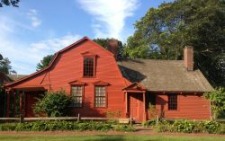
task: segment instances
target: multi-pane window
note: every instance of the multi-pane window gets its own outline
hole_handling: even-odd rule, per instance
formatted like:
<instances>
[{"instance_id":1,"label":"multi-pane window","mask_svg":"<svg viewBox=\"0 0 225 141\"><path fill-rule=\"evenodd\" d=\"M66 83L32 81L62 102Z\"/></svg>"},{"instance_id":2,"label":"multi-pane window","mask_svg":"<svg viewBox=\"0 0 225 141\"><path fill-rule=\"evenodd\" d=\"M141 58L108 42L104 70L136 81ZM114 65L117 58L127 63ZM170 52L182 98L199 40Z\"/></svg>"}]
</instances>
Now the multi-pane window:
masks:
<instances>
[{"instance_id":1,"label":"multi-pane window","mask_svg":"<svg viewBox=\"0 0 225 141\"><path fill-rule=\"evenodd\" d=\"M85 57L84 60L83 66L84 64L83 68L84 66L83 70L84 74L83 72L84 77L93 77L94 75L94 58L92 57Z\"/></svg>"},{"instance_id":2,"label":"multi-pane window","mask_svg":"<svg viewBox=\"0 0 225 141\"><path fill-rule=\"evenodd\" d=\"M177 110L177 95L173 94L169 95L168 96L168 110Z\"/></svg>"},{"instance_id":3,"label":"multi-pane window","mask_svg":"<svg viewBox=\"0 0 225 141\"><path fill-rule=\"evenodd\" d=\"M95 107L106 107L106 87L104 86L96 86L95 89Z\"/></svg>"},{"instance_id":4,"label":"multi-pane window","mask_svg":"<svg viewBox=\"0 0 225 141\"><path fill-rule=\"evenodd\" d=\"M82 101L83 91L83 87L81 86L72 86L71 91L72 101L72 105L70 106L75 107L82 107Z\"/></svg>"}]
</instances>

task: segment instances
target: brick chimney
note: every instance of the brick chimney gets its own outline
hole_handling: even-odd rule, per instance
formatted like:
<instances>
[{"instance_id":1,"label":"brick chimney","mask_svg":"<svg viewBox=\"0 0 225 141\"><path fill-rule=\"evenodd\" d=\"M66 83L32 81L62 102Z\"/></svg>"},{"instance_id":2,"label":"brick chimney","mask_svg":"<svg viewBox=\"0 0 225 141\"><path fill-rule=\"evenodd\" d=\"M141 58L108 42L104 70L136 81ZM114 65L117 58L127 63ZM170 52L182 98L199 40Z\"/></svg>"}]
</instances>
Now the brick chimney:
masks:
<instances>
[{"instance_id":1,"label":"brick chimney","mask_svg":"<svg viewBox=\"0 0 225 141\"><path fill-rule=\"evenodd\" d=\"M118 41L117 39L112 39L114 38L108 40L108 50L114 54L115 59L117 59L118 50L119 46Z\"/></svg>"},{"instance_id":2,"label":"brick chimney","mask_svg":"<svg viewBox=\"0 0 225 141\"><path fill-rule=\"evenodd\" d=\"M192 46L186 46L184 49L184 64L185 68L189 71L193 71L194 69L194 51Z\"/></svg>"}]
</instances>

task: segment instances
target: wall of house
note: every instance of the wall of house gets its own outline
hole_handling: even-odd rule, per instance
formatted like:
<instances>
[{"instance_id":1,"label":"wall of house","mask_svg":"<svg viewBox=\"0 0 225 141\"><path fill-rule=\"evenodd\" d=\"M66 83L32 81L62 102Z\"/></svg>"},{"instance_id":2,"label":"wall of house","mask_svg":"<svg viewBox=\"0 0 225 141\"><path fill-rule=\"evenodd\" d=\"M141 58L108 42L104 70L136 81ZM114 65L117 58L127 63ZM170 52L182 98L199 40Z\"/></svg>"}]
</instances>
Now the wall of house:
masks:
<instances>
[{"instance_id":1,"label":"wall of house","mask_svg":"<svg viewBox=\"0 0 225 141\"><path fill-rule=\"evenodd\" d=\"M174 119L194 119L198 120L205 119L210 119L211 114L210 109L210 102L203 97L202 94L195 95L191 93L178 95L177 99L178 103L177 110L168 110L168 97L166 94L162 94L158 93L156 97L156 107L158 111L158 114L161 115L161 114L165 117L163 118Z\"/></svg>"},{"instance_id":2,"label":"wall of house","mask_svg":"<svg viewBox=\"0 0 225 141\"><path fill-rule=\"evenodd\" d=\"M88 40L83 42L76 47L70 49L66 51L59 55L56 61L51 69L36 76L27 81L21 83L15 87L21 86L36 85L40 85L45 86L46 90L55 91L62 89L66 91L69 96L71 92L71 87L70 82L77 81L86 83L84 87L83 106L82 108L73 108L73 114L77 116L78 112L81 116L105 116L108 111L119 113L121 113L121 117L125 117L125 99L124 94L122 90L126 85L125 81L121 74L113 55L112 54L93 42ZM107 107L103 108L94 108L94 93L95 87L94 83L98 81L103 81L109 83L109 86L107 86ZM91 78L83 78L83 53L87 53L87 50L89 54L93 54L97 56L96 59L96 73L95 77Z\"/></svg>"},{"instance_id":3,"label":"wall of house","mask_svg":"<svg viewBox=\"0 0 225 141\"><path fill-rule=\"evenodd\" d=\"M116 112L121 111L121 116L125 116L124 109L125 111L124 105L125 101L124 96L122 90L126 85L115 60L112 54L107 51L101 47L97 45L91 41L88 41L81 44L76 48L71 49L64 53L58 58L57 63L54 67L50 72L51 88L54 90L65 89L68 94L70 94L71 87L69 83L76 80L87 83L84 87L83 108L73 108L74 113L75 115L79 113L82 116L105 116L107 111L114 111ZM94 108L94 90L95 86L94 83L98 81L103 81L109 83L109 86L107 86L107 99L108 103L106 108ZM87 52L96 55L96 76L93 78L83 78L83 53Z\"/></svg>"}]
</instances>

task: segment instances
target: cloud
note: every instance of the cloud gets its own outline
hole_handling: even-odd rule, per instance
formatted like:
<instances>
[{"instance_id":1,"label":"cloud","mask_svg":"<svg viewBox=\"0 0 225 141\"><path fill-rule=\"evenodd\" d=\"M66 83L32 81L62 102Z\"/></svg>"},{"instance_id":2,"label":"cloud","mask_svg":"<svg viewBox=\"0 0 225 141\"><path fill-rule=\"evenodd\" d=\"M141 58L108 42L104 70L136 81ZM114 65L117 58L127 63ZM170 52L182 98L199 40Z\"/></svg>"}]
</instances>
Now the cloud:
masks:
<instances>
[{"instance_id":1,"label":"cloud","mask_svg":"<svg viewBox=\"0 0 225 141\"><path fill-rule=\"evenodd\" d=\"M6 16L1 16L0 19L1 22L0 27L0 52L3 56L4 57L8 57L11 62L12 68L20 74L29 74L33 72L35 72L37 63L39 63L41 59L45 56L50 54L54 54L57 51L67 46L81 38L81 36L77 35L69 34L59 37L54 37L48 38L45 40L41 40L31 43L30 44L28 40L22 39L24 40L20 40L20 37L17 36L17 33L20 33L20 30L27 30L27 28L22 26Z\"/></svg>"},{"instance_id":2,"label":"cloud","mask_svg":"<svg viewBox=\"0 0 225 141\"><path fill-rule=\"evenodd\" d=\"M77 0L80 5L81 5L82 9L89 13L90 15L94 16L94 20L92 26L94 30L96 38L97 37L108 37L121 38L121 36L125 23L126 18L132 16L139 5L138 0Z\"/></svg>"},{"instance_id":3,"label":"cloud","mask_svg":"<svg viewBox=\"0 0 225 141\"><path fill-rule=\"evenodd\" d=\"M42 58L47 55L52 54L53 54L59 50L71 44L81 38L79 35L73 35L69 34L58 38L53 38L36 42L34 43L29 44L22 42L18 42L7 40L3 41L3 43L7 44L7 48L4 48L0 51L2 51L4 56L10 56L9 58L13 67L17 72L18 73L24 73L28 74L34 72L36 68L36 64L39 63ZM2 41L1 39L0 37L0 41Z\"/></svg>"},{"instance_id":4,"label":"cloud","mask_svg":"<svg viewBox=\"0 0 225 141\"><path fill-rule=\"evenodd\" d=\"M37 10L33 9L30 9L28 13L27 14L28 18L32 21L31 22L32 27L37 27L41 25L42 21L38 18L38 14Z\"/></svg>"}]
</instances>

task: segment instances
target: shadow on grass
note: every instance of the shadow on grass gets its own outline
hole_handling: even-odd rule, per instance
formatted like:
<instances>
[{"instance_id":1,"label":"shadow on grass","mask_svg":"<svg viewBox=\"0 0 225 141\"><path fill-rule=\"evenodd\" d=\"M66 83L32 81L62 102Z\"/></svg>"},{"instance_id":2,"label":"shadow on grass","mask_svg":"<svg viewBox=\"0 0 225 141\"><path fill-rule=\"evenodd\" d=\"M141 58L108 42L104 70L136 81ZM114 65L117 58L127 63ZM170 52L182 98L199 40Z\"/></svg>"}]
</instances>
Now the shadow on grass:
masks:
<instances>
[{"instance_id":1,"label":"shadow on grass","mask_svg":"<svg viewBox=\"0 0 225 141\"><path fill-rule=\"evenodd\" d=\"M98 135L93 138L84 140L85 141L123 141L134 140L138 141L139 140L134 138L130 137L132 138L127 138L127 136L121 135ZM159 141L155 139L150 140L152 139L148 139L144 141Z\"/></svg>"},{"instance_id":2,"label":"shadow on grass","mask_svg":"<svg viewBox=\"0 0 225 141\"><path fill-rule=\"evenodd\" d=\"M88 139L84 140L87 141L125 141L126 140L123 135L117 135L113 136L107 135L97 135L96 138Z\"/></svg>"}]
</instances>

